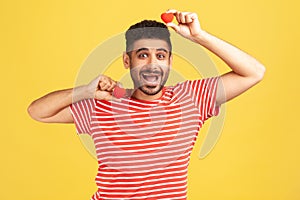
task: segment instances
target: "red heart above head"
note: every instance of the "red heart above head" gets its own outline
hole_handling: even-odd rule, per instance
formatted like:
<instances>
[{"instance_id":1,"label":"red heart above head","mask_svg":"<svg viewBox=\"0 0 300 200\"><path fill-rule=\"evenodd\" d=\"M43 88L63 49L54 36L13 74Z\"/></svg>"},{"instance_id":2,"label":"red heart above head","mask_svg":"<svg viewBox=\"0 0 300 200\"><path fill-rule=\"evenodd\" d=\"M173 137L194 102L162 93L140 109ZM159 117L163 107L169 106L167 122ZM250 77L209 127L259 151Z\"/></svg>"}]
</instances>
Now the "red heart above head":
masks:
<instances>
[{"instance_id":1,"label":"red heart above head","mask_svg":"<svg viewBox=\"0 0 300 200\"><path fill-rule=\"evenodd\" d=\"M122 98L126 96L126 89L122 88L118 86L116 86L113 91L113 94L112 95L117 98Z\"/></svg>"},{"instance_id":2,"label":"red heart above head","mask_svg":"<svg viewBox=\"0 0 300 200\"><path fill-rule=\"evenodd\" d=\"M161 15L161 19L166 23L172 22L172 21L174 17L175 16L171 13L162 13Z\"/></svg>"}]
</instances>

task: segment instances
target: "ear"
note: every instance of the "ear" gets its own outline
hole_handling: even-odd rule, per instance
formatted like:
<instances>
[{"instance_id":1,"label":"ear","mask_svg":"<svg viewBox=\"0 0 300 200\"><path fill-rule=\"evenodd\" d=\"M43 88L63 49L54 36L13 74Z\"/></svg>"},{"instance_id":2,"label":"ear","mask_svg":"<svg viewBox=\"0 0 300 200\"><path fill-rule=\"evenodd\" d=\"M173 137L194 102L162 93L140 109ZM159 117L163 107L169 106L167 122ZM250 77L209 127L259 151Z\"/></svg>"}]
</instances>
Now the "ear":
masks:
<instances>
[{"instance_id":1,"label":"ear","mask_svg":"<svg viewBox=\"0 0 300 200\"><path fill-rule=\"evenodd\" d=\"M173 59L173 54L171 54L171 56L169 58L169 63L170 69L172 67Z\"/></svg>"},{"instance_id":2,"label":"ear","mask_svg":"<svg viewBox=\"0 0 300 200\"><path fill-rule=\"evenodd\" d=\"M123 52L123 60L124 68L126 69L130 68L130 59L129 55L125 52Z\"/></svg>"}]
</instances>

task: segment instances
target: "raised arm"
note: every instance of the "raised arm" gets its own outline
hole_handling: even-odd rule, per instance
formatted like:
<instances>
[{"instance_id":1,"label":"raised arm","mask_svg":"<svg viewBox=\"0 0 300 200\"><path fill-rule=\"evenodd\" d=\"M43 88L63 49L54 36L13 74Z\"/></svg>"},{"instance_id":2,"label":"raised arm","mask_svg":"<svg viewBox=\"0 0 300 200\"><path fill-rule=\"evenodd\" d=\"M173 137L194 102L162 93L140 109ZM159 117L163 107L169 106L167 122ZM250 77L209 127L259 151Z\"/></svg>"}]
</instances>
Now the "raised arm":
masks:
<instances>
[{"instance_id":1,"label":"raised arm","mask_svg":"<svg viewBox=\"0 0 300 200\"><path fill-rule=\"evenodd\" d=\"M72 103L80 101L84 99L94 98L99 99L108 100L112 100L115 98L111 95L112 89L116 86L116 82L110 78L103 75L96 78L87 85L81 86L74 88L56 91L48 94L32 102L28 108L28 112L31 117L36 120L41 122L52 123L73 123L73 118L70 111L69 107Z\"/></svg>"},{"instance_id":2,"label":"raised arm","mask_svg":"<svg viewBox=\"0 0 300 200\"><path fill-rule=\"evenodd\" d=\"M175 10L167 11L174 14L179 24L170 23L166 24L171 27L179 34L188 39L201 45L206 48L212 52L224 61L232 70L232 71L225 74L221 75L218 87L216 101L218 105L230 100L237 96L241 94L262 80L265 71L265 67L261 63L251 56L230 44L202 30L196 13L186 12L182 12Z\"/></svg>"}]
</instances>

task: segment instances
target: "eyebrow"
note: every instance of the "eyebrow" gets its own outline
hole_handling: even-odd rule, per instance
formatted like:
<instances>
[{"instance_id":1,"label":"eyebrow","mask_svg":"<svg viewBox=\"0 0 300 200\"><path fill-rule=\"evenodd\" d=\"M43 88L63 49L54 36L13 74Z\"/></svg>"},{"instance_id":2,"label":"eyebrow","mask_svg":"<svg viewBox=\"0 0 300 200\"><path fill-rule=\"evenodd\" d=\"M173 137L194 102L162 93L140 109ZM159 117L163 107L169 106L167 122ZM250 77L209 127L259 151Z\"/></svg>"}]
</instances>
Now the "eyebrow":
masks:
<instances>
[{"instance_id":1,"label":"eyebrow","mask_svg":"<svg viewBox=\"0 0 300 200\"><path fill-rule=\"evenodd\" d=\"M141 51L145 51L143 50L148 51L149 51L149 48L140 48L135 52L137 53ZM159 48L155 50L159 51L163 51L167 53L169 53L167 52L169 51L164 48Z\"/></svg>"}]
</instances>

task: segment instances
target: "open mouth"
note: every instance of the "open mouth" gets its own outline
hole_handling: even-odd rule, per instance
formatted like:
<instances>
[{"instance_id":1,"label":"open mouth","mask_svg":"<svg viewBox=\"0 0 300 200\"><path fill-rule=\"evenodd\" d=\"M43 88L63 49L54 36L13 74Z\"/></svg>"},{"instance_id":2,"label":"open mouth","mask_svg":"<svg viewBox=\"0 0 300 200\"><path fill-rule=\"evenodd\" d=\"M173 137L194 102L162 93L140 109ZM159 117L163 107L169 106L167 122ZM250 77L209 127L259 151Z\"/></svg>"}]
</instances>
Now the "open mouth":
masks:
<instances>
[{"instance_id":1,"label":"open mouth","mask_svg":"<svg viewBox=\"0 0 300 200\"><path fill-rule=\"evenodd\" d=\"M160 82L161 76L161 72L150 73L146 72L142 72L141 75L141 77L143 81L144 85L150 88L155 88Z\"/></svg>"},{"instance_id":2,"label":"open mouth","mask_svg":"<svg viewBox=\"0 0 300 200\"><path fill-rule=\"evenodd\" d=\"M158 78L158 76L156 75L152 75L142 74L143 79L149 82L157 82Z\"/></svg>"}]
</instances>

